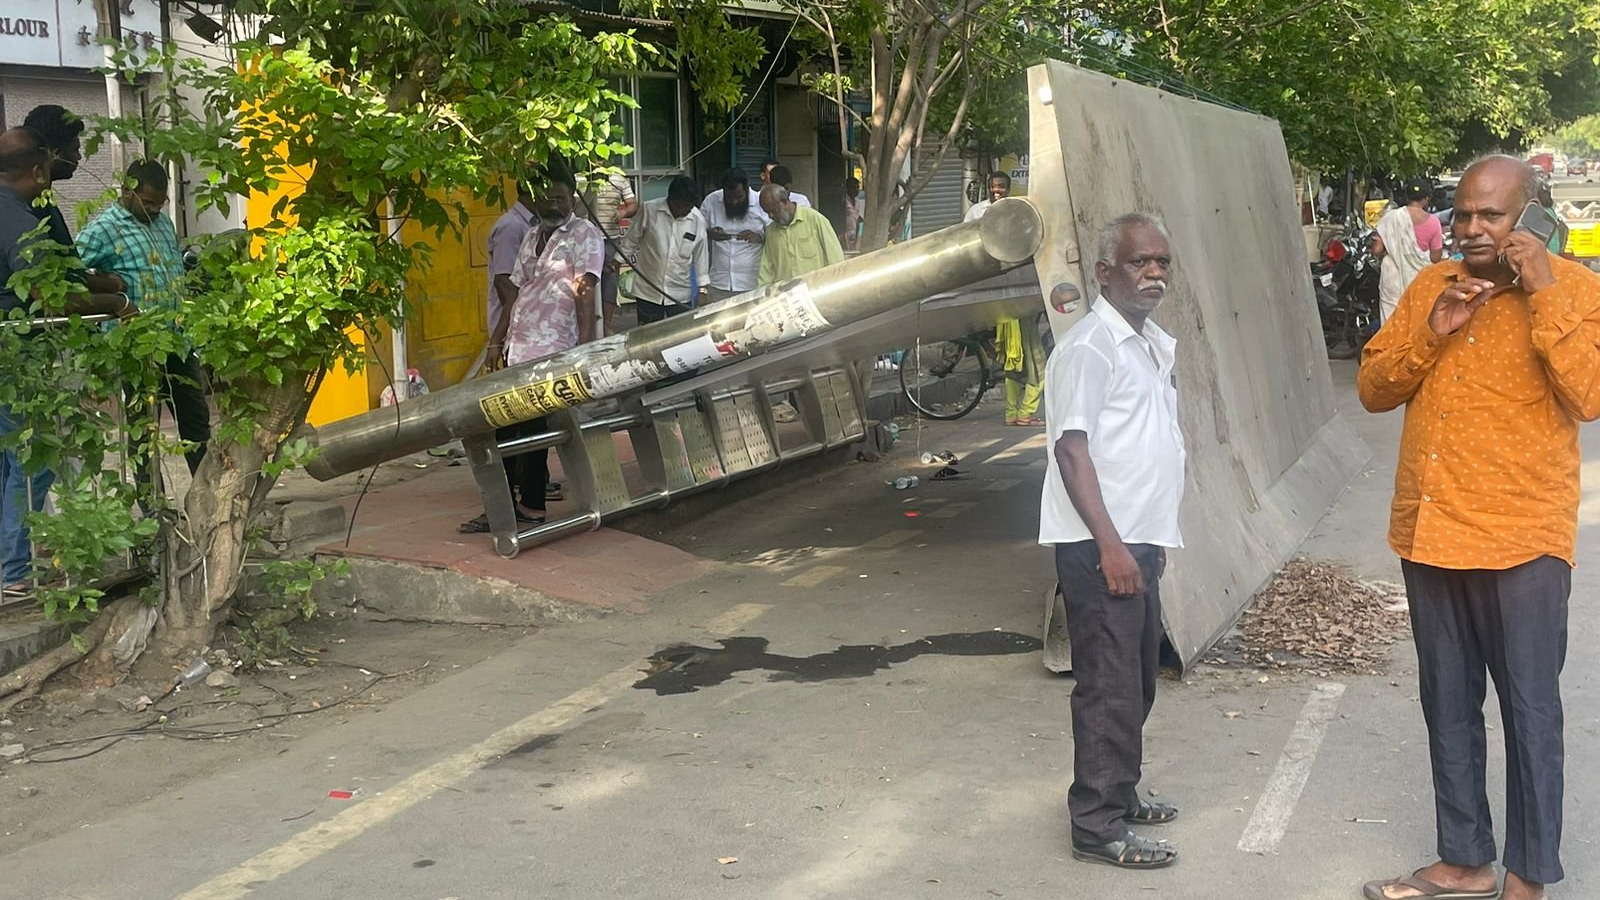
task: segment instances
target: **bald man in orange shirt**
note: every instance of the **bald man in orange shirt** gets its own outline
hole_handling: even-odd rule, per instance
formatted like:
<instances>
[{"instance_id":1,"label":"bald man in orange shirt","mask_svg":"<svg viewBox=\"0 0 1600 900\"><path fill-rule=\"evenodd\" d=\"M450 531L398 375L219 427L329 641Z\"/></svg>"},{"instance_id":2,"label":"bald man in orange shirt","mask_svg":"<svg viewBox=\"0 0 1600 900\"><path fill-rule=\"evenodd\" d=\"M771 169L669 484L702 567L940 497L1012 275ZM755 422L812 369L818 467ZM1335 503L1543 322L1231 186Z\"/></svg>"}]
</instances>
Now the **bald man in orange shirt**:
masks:
<instances>
[{"instance_id":1,"label":"bald man in orange shirt","mask_svg":"<svg viewBox=\"0 0 1600 900\"><path fill-rule=\"evenodd\" d=\"M1401 298L1397 311L1366 347L1357 385L1363 406L1376 413L1406 406L1389 539L1402 560L1419 666L1420 696L1428 732L1434 782L1439 860L1408 877L1367 884L1368 900L1432 897L1537 900L1563 875L1559 854L1563 791L1563 715L1559 686L1567 639L1567 613L1579 507L1579 423L1600 418L1600 275L1551 254L1535 234L1515 226L1537 196L1537 173L1521 159L1494 155L1470 166L1459 185L1452 228L1464 258L1424 268ZM1487 748L1483 714L1487 677L1494 681L1504 724L1507 759L1505 877L1503 894L1494 871L1496 850L1485 784Z\"/></svg>"}]
</instances>

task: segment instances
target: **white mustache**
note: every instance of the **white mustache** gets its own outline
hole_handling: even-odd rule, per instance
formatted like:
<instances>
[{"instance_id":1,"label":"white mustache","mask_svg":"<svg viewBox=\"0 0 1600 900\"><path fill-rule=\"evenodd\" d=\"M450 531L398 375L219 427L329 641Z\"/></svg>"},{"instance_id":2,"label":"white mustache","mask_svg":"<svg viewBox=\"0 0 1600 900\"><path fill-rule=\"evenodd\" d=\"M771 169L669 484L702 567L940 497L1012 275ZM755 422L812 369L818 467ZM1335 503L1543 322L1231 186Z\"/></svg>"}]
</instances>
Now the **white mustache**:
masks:
<instances>
[{"instance_id":1,"label":"white mustache","mask_svg":"<svg viewBox=\"0 0 1600 900\"><path fill-rule=\"evenodd\" d=\"M1158 289L1164 293L1168 288L1167 282L1163 281L1149 281L1147 282L1142 282L1138 285L1137 290L1142 291L1153 289Z\"/></svg>"}]
</instances>

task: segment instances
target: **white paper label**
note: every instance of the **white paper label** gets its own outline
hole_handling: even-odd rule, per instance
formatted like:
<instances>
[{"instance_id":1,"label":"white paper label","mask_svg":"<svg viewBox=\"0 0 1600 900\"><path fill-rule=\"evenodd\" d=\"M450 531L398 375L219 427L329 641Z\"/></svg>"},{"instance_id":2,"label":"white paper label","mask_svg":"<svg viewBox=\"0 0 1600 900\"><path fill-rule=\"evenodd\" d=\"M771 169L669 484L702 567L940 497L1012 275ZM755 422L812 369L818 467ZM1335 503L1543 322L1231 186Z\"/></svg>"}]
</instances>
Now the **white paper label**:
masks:
<instances>
[{"instance_id":1,"label":"white paper label","mask_svg":"<svg viewBox=\"0 0 1600 900\"><path fill-rule=\"evenodd\" d=\"M681 373L701 368L721 361L723 357L719 352L717 345L709 335L702 335L691 340L671 347L663 352L663 358L669 369L676 373Z\"/></svg>"}]
</instances>

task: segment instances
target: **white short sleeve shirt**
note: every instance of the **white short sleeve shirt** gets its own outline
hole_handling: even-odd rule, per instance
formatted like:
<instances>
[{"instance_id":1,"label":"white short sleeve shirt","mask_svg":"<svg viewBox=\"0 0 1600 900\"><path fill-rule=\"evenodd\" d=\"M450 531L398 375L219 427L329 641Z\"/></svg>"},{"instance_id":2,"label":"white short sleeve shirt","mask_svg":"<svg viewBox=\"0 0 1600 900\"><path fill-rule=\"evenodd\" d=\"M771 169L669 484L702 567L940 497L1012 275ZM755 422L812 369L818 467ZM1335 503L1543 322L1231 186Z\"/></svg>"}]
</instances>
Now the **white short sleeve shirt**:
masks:
<instances>
[{"instance_id":1,"label":"white short sleeve shirt","mask_svg":"<svg viewBox=\"0 0 1600 900\"><path fill-rule=\"evenodd\" d=\"M1047 475L1043 490L1039 543L1049 545L1093 540L1092 535L1069 498L1053 448L1067 431L1084 431L1109 516L1125 543L1175 548L1183 546L1178 515L1184 488L1185 446L1179 424L1175 378L1176 340L1148 320L1141 334L1103 297L1059 342L1046 365L1044 394L1047 422Z\"/></svg>"}]
</instances>

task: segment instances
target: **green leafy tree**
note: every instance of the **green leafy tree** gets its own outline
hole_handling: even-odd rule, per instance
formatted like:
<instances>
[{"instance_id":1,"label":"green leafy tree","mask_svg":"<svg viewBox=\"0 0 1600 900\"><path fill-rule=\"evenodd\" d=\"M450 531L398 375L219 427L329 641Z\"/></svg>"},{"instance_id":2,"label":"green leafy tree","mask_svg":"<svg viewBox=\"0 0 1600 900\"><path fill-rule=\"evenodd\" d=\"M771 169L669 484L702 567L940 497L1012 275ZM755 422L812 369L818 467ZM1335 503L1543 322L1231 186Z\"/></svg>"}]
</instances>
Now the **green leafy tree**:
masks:
<instances>
[{"instance_id":1,"label":"green leafy tree","mask_svg":"<svg viewBox=\"0 0 1600 900\"><path fill-rule=\"evenodd\" d=\"M1523 132L1600 108L1600 92L1593 92L1600 61L1600 8L1590 0L1471 0L1458 3L1416 3L1398 0L1166 0L1152 5L1103 0L1082 7L1103 27L1122 36L1127 60L1164 72L1280 121L1292 156L1326 170L1417 172L1518 139Z\"/></svg>"},{"instance_id":2,"label":"green leafy tree","mask_svg":"<svg viewBox=\"0 0 1600 900\"><path fill-rule=\"evenodd\" d=\"M853 150L842 131L840 153L860 166L865 197L862 250L882 248L919 193L926 188L942 165L958 158L975 131L986 136L986 150L1018 149L1024 138L1026 95L1018 86L1026 65L1066 52L1055 28L1031 35L1021 24L1056 22L1062 14L1060 4L978 0L776 0L808 27L802 43L812 48L814 70L806 78L807 85L835 106L860 139Z\"/></svg>"},{"instance_id":3,"label":"green leafy tree","mask_svg":"<svg viewBox=\"0 0 1600 900\"><path fill-rule=\"evenodd\" d=\"M226 208L244 195L281 193L269 221L252 222L242 242L211 246L187 300L176 310L153 310L106 334L81 322L5 346L5 403L20 404L28 465L63 472L58 512L32 517L36 532L50 553L38 562L41 576L62 585L45 593L52 612L79 622L95 611L100 596L88 585L107 556L124 551L152 563L157 576L144 598L156 611L149 647L162 659L180 658L211 642L231 610L250 541L250 527L280 473L302 460L306 447L291 438L328 367L361 356L350 334L396 323L404 311L404 279L429 261L429 244L389 240L393 220L414 220L442 241L460 239L467 224L465 195L502 203L506 180L547 159L601 160L626 152L611 124L616 107L633 102L608 89L608 75L645 67L655 51L628 34L586 33L565 17L530 13L522 4L484 0L235 0L231 12L257 29L224 63L166 57L154 61L184 92L201 99L197 109L165 104L150 118L98 123L102 134L116 134L155 158L188 158L210 175L193 194L197 206ZM105 414L129 384L137 395L154 396L150 361L188 341L216 376L219 422L193 484L175 507L111 461L125 449ZM124 661L110 647L141 644L149 613L136 600L100 612L74 643L0 681L0 696L14 702L87 653L102 666ZM49 289L40 312L62 309L63 273L42 263L25 274ZM70 368L57 372L45 361L65 358Z\"/></svg>"},{"instance_id":4,"label":"green leafy tree","mask_svg":"<svg viewBox=\"0 0 1600 900\"><path fill-rule=\"evenodd\" d=\"M1566 154L1587 159L1600 159L1600 114L1583 117L1548 134L1546 139Z\"/></svg>"}]
</instances>

